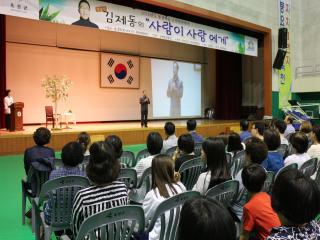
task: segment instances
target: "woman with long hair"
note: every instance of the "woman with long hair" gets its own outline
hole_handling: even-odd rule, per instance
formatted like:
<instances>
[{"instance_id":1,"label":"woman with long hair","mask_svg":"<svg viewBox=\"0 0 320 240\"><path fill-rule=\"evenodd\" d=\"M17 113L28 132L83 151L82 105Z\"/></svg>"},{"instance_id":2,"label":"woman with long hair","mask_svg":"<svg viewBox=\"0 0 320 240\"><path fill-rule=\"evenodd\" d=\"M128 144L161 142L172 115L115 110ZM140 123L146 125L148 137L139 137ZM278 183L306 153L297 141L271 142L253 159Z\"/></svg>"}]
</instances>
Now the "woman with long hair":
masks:
<instances>
[{"instance_id":1,"label":"woman with long hair","mask_svg":"<svg viewBox=\"0 0 320 240\"><path fill-rule=\"evenodd\" d=\"M242 151L244 148L241 142L240 135L236 133L231 133L228 138L227 152L231 153L232 155L233 156L240 151Z\"/></svg>"},{"instance_id":2,"label":"woman with long hair","mask_svg":"<svg viewBox=\"0 0 320 240\"><path fill-rule=\"evenodd\" d=\"M221 139L216 137L208 137L202 144L202 151L201 155L203 160L207 165L207 172L202 173L199 177L197 182L193 188L193 190L200 192L203 196L207 190L223 182L231 179L231 175L228 168L225 149L225 145Z\"/></svg>"},{"instance_id":3,"label":"woman with long hair","mask_svg":"<svg viewBox=\"0 0 320 240\"><path fill-rule=\"evenodd\" d=\"M180 193L181 193L187 190L182 183L176 180L175 176L174 167L174 163L170 157L165 155L160 154L154 157L152 161L152 189L147 193L143 202L143 207L145 214L146 222L153 218L155 211L161 202L162 202L168 198ZM153 229L149 234L149 240L158 239L160 235L161 225L160 219L158 219Z\"/></svg>"}]
</instances>

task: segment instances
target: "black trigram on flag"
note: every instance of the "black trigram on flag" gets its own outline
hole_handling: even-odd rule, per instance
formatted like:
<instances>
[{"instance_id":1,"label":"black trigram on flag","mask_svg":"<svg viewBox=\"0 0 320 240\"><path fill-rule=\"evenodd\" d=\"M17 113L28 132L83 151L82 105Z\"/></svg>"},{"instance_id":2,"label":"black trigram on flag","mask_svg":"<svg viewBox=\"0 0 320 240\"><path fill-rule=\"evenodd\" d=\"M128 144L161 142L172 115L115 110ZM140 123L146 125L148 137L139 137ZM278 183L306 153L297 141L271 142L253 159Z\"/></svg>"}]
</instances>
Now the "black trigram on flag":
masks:
<instances>
[{"instance_id":1,"label":"black trigram on flag","mask_svg":"<svg viewBox=\"0 0 320 240\"><path fill-rule=\"evenodd\" d=\"M114 81L114 79L112 75L110 75L107 77L111 85Z\"/></svg>"},{"instance_id":2,"label":"black trigram on flag","mask_svg":"<svg viewBox=\"0 0 320 240\"><path fill-rule=\"evenodd\" d=\"M108 62L108 64L111 68L113 66L114 62L115 62L113 58L110 58Z\"/></svg>"},{"instance_id":3,"label":"black trigram on flag","mask_svg":"<svg viewBox=\"0 0 320 240\"><path fill-rule=\"evenodd\" d=\"M134 66L131 60L130 60L126 62L128 63L127 64L130 69L132 69Z\"/></svg>"},{"instance_id":4,"label":"black trigram on flag","mask_svg":"<svg viewBox=\"0 0 320 240\"><path fill-rule=\"evenodd\" d=\"M129 76L128 80L127 78L127 82L130 86L132 84L133 78L132 76Z\"/></svg>"}]
</instances>

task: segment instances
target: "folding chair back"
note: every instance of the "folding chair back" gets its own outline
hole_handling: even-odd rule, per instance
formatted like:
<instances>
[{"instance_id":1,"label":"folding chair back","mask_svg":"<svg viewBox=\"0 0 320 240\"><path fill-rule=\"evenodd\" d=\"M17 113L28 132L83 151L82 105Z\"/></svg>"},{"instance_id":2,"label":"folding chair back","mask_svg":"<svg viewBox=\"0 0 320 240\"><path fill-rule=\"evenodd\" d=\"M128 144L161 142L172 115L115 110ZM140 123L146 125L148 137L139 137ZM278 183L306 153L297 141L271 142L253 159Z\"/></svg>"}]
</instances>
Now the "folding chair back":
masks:
<instances>
[{"instance_id":1,"label":"folding chair back","mask_svg":"<svg viewBox=\"0 0 320 240\"><path fill-rule=\"evenodd\" d=\"M140 161L140 160L149 156L150 156L150 154L147 149L142 149L144 150L139 151L136 157L135 165L136 164Z\"/></svg>"},{"instance_id":2,"label":"folding chair back","mask_svg":"<svg viewBox=\"0 0 320 240\"><path fill-rule=\"evenodd\" d=\"M232 170L232 177L235 178L238 172L242 169L243 169L245 161L245 151L244 150L237 152L233 157L233 164L231 168Z\"/></svg>"},{"instance_id":3,"label":"folding chair back","mask_svg":"<svg viewBox=\"0 0 320 240\"><path fill-rule=\"evenodd\" d=\"M234 201L237 196L239 187L239 182L235 180L231 180L224 182L215 186L207 191L205 195L210 198L218 201L224 205L224 206L229 207L233 201Z\"/></svg>"},{"instance_id":4,"label":"folding chair back","mask_svg":"<svg viewBox=\"0 0 320 240\"><path fill-rule=\"evenodd\" d=\"M274 178L274 182L276 179L282 172L287 170L288 169L298 169L298 165L297 163L293 163L293 164L288 165L281 168L276 174Z\"/></svg>"},{"instance_id":5,"label":"folding chair back","mask_svg":"<svg viewBox=\"0 0 320 240\"><path fill-rule=\"evenodd\" d=\"M135 156L133 152L129 151L123 151L123 152L120 158L120 162L124 164L126 167L127 168L131 168L135 166L136 164L135 160Z\"/></svg>"},{"instance_id":6,"label":"folding chair back","mask_svg":"<svg viewBox=\"0 0 320 240\"><path fill-rule=\"evenodd\" d=\"M317 158L313 158L309 160L305 162L304 162L300 168L300 172L301 170L306 176L310 177L316 172L317 168L317 162L318 162Z\"/></svg>"},{"instance_id":7,"label":"folding chair back","mask_svg":"<svg viewBox=\"0 0 320 240\"><path fill-rule=\"evenodd\" d=\"M181 209L184 203L188 200L200 196L200 193L195 191L188 191L174 196L169 198L161 203L157 208L153 217L148 227L148 232L152 231L157 220L160 219L161 227L159 240L172 240L176 239L177 229L178 224L180 216Z\"/></svg>"},{"instance_id":8,"label":"folding chair back","mask_svg":"<svg viewBox=\"0 0 320 240\"><path fill-rule=\"evenodd\" d=\"M75 239L78 240L88 239L93 240L99 239L100 240L130 240L133 232L136 228L139 232L143 232L145 224L144 211L140 206L122 206L105 210L86 219L81 225L78 233Z\"/></svg>"},{"instance_id":9,"label":"folding chair back","mask_svg":"<svg viewBox=\"0 0 320 240\"><path fill-rule=\"evenodd\" d=\"M194 149L194 153L195 157L200 157L201 155L202 143L196 143Z\"/></svg>"},{"instance_id":10,"label":"folding chair back","mask_svg":"<svg viewBox=\"0 0 320 240\"><path fill-rule=\"evenodd\" d=\"M273 184L274 178L275 176L274 172L270 171L267 171L267 176L263 186L262 191L269 193L271 192L271 187Z\"/></svg>"},{"instance_id":11,"label":"folding chair back","mask_svg":"<svg viewBox=\"0 0 320 240\"><path fill-rule=\"evenodd\" d=\"M119 170L121 171L120 172L118 178L119 181L124 182L128 189L136 188L137 184L137 174L135 169L127 168L123 168Z\"/></svg>"},{"instance_id":12,"label":"folding chair back","mask_svg":"<svg viewBox=\"0 0 320 240\"><path fill-rule=\"evenodd\" d=\"M277 150L277 151L283 158L284 159L288 156L289 146L286 144L281 144Z\"/></svg>"},{"instance_id":13,"label":"folding chair back","mask_svg":"<svg viewBox=\"0 0 320 240\"><path fill-rule=\"evenodd\" d=\"M150 191L152 187L152 178L151 167L148 167L143 173L137 185L137 189L136 189L129 194L130 200L135 203L140 204L141 204L146 194L146 193Z\"/></svg>"},{"instance_id":14,"label":"folding chair back","mask_svg":"<svg viewBox=\"0 0 320 240\"><path fill-rule=\"evenodd\" d=\"M167 150L165 154L171 157L173 156L175 151L176 151L177 146L173 146L175 147L172 147L168 149Z\"/></svg>"},{"instance_id":15,"label":"folding chair back","mask_svg":"<svg viewBox=\"0 0 320 240\"><path fill-rule=\"evenodd\" d=\"M191 190L197 181L200 174L204 166L204 164L200 157L198 157L187 161L183 163L182 164L179 169L179 172L181 176L181 182L183 183L187 190Z\"/></svg>"},{"instance_id":16,"label":"folding chair back","mask_svg":"<svg viewBox=\"0 0 320 240\"><path fill-rule=\"evenodd\" d=\"M226 151L226 155L227 163L230 170L233 164L233 158L231 153L227 152Z\"/></svg>"}]
</instances>

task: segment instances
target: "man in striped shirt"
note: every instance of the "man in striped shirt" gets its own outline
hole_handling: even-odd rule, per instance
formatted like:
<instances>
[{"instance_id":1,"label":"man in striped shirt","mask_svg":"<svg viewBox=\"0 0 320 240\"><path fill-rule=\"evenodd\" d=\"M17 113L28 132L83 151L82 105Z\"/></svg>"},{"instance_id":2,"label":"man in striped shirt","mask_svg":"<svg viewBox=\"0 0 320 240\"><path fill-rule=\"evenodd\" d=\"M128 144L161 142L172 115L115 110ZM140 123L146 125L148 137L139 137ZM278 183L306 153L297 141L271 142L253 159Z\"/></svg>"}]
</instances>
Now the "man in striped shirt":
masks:
<instances>
[{"instance_id":1,"label":"man in striped shirt","mask_svg":"<svg viewBox=\"0 0 320 240\"><path fill-rule=\"evenodd\" d=\"M127 205L129 202L128 193L125 184L116 180L119 174L120 168L120 163L116 158L111 144L104 142L94 142L90 148L90 160L87 169L87 175L94 186L81 190L76 194L72 212L72 228L74 236L76 236L83 221L87 218L95 214L107 209L119 206Z\"/></svg>"}]
</instances>

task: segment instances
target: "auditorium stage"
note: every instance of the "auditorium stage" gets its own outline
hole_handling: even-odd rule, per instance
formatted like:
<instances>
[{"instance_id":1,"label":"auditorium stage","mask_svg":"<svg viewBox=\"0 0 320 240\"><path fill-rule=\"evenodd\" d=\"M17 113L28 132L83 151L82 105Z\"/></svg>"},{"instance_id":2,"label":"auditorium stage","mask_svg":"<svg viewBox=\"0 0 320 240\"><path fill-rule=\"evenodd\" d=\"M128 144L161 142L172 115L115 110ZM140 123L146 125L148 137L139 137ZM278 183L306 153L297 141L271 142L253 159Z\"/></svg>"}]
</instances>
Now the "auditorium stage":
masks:
<instances>
[{"instance_id":1,"label":"auditorium stage","mask_svg":"<svg viewBox=\"0 0 320 240\"><path fill-rule=\"evenodd\" d=\"M145 143L148 133L152 131L159 131L164 138L164 132L163 127L166 121L150 121L148 124L148 128L140 128L140 122L135 121L131 122L103 123L87 123L85 124L81 123L76 125L70 124L71 129L62 128L61 130L52 130L52 137L49 146L59 151L65 143L76 140L77 136L80 132L85 131L89 133L93 142L94 141L103 140L106 135L114 134L119 136L125 145L132 144L138 144ZM0 130L0 155L22 154L26 148L34 145L32 134L39 127L45 127L45 125L34 125L30 126L24 126L24 131L8 132L4 130ZM197 120L197 132L205 137L218 135L220 132L239 131L239 121L235 120ZM176 132L177 136L186 132L186 120L173 121L176 126Z\"/></svg>"}]
</instances>

